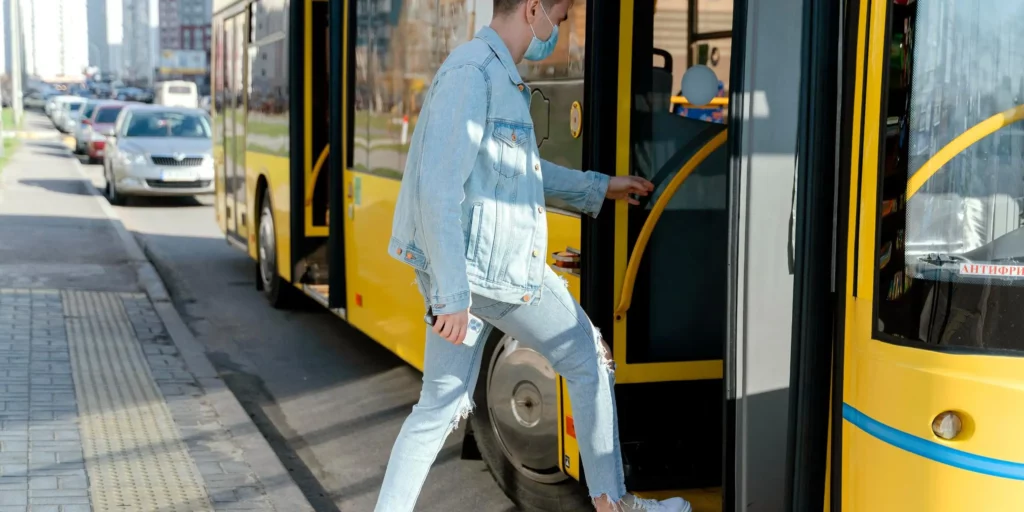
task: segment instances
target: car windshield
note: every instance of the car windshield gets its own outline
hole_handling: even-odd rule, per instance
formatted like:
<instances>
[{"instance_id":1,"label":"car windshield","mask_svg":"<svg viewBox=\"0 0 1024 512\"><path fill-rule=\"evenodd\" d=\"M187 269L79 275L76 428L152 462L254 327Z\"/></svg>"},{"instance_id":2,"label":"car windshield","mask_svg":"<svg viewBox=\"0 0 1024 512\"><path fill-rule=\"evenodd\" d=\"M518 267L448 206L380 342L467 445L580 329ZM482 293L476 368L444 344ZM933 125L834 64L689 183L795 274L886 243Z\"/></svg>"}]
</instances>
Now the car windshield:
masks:
<instances>
[{"instance_id":1,"label":"car windshield","mask_svg":"<svg viewBox=\"0 0 1024 512\"><path fill-rule=\"evenodd\" d=\"M123 107L119 106L114 107L105 107L97 110L95 122L99 124L110 124L114 123L119 113Z\"/></svg>"},{"instance_id":2,"label":"car windshield","mask_svg":"<svg viewBox=\"0 0 1024 512\"><path fill-rule=\"evenodd\" d=\"M189 94L192 92L190 88L186 86L171 86L170 86L167 91L173 94Z\"/></svg>"},{"instance_id":3,"label":"car windshield","mask_svg":"<svg viewBox=\"0 0 1024 512\"><path fill-rule=\"evenodd\" d=\"M76 103L70 103L69 106L69 110L74 112L78 111L82 108L83 104L84 103L78 102L74 102Z\"/></svg>"},{"instance_id":4,"label":"car windshield","mask_svg":"<svg viewBox=\"0 0 1024 512\"><path fill-rule=\"evenodd\" d=\"M126 137L174 137L197 138L211 138L211 130L205 116L189 113L166 111L167 112L154 111L150 112L137 112L133 114L126 133Z\"/></svg>"}]
</instances>

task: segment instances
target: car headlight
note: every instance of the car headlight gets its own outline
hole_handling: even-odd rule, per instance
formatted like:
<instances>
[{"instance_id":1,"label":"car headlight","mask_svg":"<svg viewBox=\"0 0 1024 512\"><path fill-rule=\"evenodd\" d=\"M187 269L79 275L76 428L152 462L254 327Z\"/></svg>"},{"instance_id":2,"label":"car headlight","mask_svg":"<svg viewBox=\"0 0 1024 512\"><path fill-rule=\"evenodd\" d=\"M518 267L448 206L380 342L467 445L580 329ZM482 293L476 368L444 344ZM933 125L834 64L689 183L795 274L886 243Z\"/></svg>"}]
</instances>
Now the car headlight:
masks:
<instances>
[{"instance_id":1,"label":"car headlight","mask_svg":"<svg viewBox=\"0 0 1024 512\"><path fill-rule=\"evenodd\" d=\"M119 153L119 154L124 164L129 165L138 165L145 164L147 160L144 154L139 153L127 152L123 151Z\"/></svg>"}]
</instances>

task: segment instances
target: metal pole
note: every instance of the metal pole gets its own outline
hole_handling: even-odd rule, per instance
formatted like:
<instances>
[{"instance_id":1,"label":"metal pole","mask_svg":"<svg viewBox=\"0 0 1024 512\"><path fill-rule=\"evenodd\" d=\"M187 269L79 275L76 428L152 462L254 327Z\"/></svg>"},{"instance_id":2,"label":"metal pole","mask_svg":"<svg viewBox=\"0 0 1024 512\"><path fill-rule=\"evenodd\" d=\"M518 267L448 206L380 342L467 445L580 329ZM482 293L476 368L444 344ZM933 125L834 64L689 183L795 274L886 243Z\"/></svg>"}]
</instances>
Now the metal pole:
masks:
<instances>
[{"instance_id":1,"label":"metal pole","mask_svg":"<svg viewBox=\"0 0 1024 512\"><path fill-rule=\"evenodd\" d=\"M23 113L22 92L23 67L22 42L22 23L19 0L10 0L8 16L10 17L10 24L11 30L10 39L12 60L11 67L11 106L13 110L14 123L15 127L21 126Z\"/></svg>"},{"instance_id":2,"label":"metal pole","mask_svg":"<svg viewBox=\"0 0 1024 512\"><path fill-rule=\"evenodd\" d=\"M0 159L7 155L5 155L5 147L6 145L4 139L4 126L2 112L2 108L0 108ZM2 101L3 93L2 88L0 88L0 105L2 105ZM13 102L12 100L11 108L13 108ZM12 90L13 88L13 81L12 83Z\"/></svg>"}]
</instances>

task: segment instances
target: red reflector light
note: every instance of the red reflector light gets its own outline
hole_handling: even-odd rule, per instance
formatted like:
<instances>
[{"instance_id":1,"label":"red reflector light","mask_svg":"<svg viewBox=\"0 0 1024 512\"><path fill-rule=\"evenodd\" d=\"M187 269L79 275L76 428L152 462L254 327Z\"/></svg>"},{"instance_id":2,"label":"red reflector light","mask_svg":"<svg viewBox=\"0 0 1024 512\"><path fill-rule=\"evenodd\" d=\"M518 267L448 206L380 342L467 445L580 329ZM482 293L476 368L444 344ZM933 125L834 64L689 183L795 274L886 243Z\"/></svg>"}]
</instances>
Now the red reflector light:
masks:
<instances>
[{"instance_id":1,"label":"red reflector light","mask_svg":"<svg viewBox=\"0 0 1024 512\"><path fill-rule=\"evenodd\" d=\"M576 438L576 434L574 426L574 419L570 416L566 416L565 420L566 420L565 428L566 434L575 439Z\"/></svg>"},{"instance_id":2,"label":"red reflector light","mask_svg":"<svg viewBox=\"0 0 1024 512\"><path fill-rule=\"evenodd\" d=\"M363 303L362 302L362 298L361 294L356 293L355 296L355 303L357 307L362 307Z\"/></svg>"}]
</instances>

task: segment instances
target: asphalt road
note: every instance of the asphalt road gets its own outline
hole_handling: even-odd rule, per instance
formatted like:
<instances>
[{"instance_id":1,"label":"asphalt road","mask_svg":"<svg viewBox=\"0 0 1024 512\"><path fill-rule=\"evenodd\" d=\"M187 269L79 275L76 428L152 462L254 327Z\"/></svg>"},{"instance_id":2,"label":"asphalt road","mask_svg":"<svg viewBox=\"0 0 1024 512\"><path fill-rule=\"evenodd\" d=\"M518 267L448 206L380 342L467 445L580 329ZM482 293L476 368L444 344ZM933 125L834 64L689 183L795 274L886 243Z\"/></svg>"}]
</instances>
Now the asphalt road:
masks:
<instances>
[{"instance_id":1,"label":"asphalt road","mask_svg":"<svg viewBox=\"0 0 1024 512\"><path fill-rule=\"evenodd\" d=\"M271 308L255 288L254 263L244 254L226 243L216 224L211 198L191 199L135 199L129 206L115 208L128 229L135 234L164 279L180 311L227 382L318 511L372 511L393 441L418 396L421 374L339 319L314 304L300 311L279 311ZM496 485L482 462L461 460L461 428L447 441L424 487L416 510L501 512L515 510ZM103 187L101 166L83 165L98 189Z\"/></svg>"}]
</instances>

